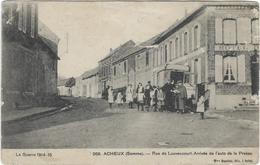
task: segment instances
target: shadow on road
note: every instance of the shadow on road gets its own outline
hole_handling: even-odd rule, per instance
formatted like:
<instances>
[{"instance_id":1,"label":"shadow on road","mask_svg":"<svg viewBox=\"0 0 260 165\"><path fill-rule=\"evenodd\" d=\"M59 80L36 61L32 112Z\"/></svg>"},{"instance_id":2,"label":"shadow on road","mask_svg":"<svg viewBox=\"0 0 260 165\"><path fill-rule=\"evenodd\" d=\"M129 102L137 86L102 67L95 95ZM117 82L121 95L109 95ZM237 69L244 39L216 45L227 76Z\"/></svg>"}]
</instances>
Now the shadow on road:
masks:
<instances>
[{"instance_id":1,"label":"shadow on road","mask_svg":"<svg viewBox=\"0 0 260 165\"><path fill-rule=\"evenodd\" d=\"M54 126L65 124L78 121L89 120L89 119L107 117L116 114L110 113L104 112L104 111L107 107L107 103L103 100L99 99L83 98L76 99L72 98L66 98L71 100L73 104L73 106L70 110L57 113L46 113L42 114L42 113L37 114L24 118L18 120L6 121L2 122L2 134L3 138L6 136L14 135L15 134L27 132L40 129L48 128Z\"/></svg>"}]
</instances>

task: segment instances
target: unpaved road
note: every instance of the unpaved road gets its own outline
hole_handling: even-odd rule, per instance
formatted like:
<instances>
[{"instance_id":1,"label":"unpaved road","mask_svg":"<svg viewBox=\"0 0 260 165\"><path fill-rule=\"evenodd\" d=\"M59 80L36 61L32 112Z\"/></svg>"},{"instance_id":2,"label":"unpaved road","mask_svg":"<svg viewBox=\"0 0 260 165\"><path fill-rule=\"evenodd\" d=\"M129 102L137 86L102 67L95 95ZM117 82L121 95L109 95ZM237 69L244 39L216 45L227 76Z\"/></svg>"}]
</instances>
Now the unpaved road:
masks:
<instances>
[{"instance_id":1,"label":"unpaved road","mask_svg":"<svg viewBox=\"0 0 260 165\"><path fill-rule=\"evenodd\" d=\"M205 120L200 120L199 114L182 114L162 112L139 112L135 110L129 110L115 109L111 111L99 112L97 117L88 118L78 117L82 120L75 120L57 125L35 129L29 131L13 133L3 137L2 147L6 148L156 148L160 147L167 148L190 147L258 147L258 121L221 117L221 115L211 116L209 114ZM62 120L62 116L57 119ZM46 122L49 120L46 117Z\"/></svg>"}]
</instances>

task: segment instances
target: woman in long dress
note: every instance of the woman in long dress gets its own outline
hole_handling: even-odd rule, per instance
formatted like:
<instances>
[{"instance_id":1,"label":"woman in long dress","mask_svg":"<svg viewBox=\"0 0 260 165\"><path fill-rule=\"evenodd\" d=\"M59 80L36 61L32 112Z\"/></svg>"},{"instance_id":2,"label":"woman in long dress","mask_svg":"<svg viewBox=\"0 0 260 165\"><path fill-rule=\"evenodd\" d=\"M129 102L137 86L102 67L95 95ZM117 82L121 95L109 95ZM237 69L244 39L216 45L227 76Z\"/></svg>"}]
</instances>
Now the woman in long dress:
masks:
<instances>
[{"instance_id":1,"label":"woman in long dress","mask_svg":"<svg viewBox=\"0 0 260 165\"><path fill-rule=\"evenodd\" d=\"M133 108L133 91L132 84L129 84L129 85L126 91L126 100L128 103L129 108Z\"/></svg>"},{"instance_id":2,"label":"woman in long dress","mask_svg":"<svg viewBox=\"0 0 260 165\"><path fill-rule=\"evenodd\" d=\"M114 101L113 90L112 86L109 86L108 91L108 102L111 109L112 107L112 105Z\"/></svg>"},{"instance_id":3,"label":"woman in long dress","mask_svg":"<svg viewBox=\"0 0 260 165\"><path fill-rule=\"evenodd\" d=\"M140 105L142 108L141 110L143 111L144 109L144 86L143 88L142 83L139 83L137 88L136 91L137 95L137 99L138 105L137 103L138 107L138 112L139 110Z\"/></svg>"}]
</instances>

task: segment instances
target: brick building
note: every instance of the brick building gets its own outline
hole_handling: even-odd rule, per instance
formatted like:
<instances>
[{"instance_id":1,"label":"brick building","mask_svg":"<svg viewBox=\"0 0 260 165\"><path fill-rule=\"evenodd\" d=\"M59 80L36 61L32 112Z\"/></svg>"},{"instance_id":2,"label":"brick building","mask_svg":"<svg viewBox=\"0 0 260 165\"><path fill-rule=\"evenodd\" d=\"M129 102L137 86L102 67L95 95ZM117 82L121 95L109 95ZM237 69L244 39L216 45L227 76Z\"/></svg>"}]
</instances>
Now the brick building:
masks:
<instances>
[{"instance_id":1,"label":"brick building","mask_svg":"<svg viewBox=\"0 0 260 165\"><path fill-rule=\"evenodd\" d=\"M113 50L111 49L109 53L106 57L99 61L98 68L99 66L99 85L98 90L99 88L99 94L101 94L104 90L107 85L112 85L115 89L120 88L121 88L120 84L118 85L113 83L112 78L113 74L114 75L124 74L121 72L124 71L123 67L128 67L124 64L123 64L124 62L117 63L118 60L125 51L135 46L135 43L131 40L129 40L115 49Z\"/></svg>"},{"instance_id":2,"label":"brick building","mask_svg":"<svg viewBox=\"0 0 260 165\"><path fill-rule=\"evenodd\" d=\"M33 3L26 3L4 2L2 6L3 11L2 14L2 94L4 103L4 107L8 109L14 106L31 105L38 105L44 102L45 98L57 95L57 61L59 58L57 55L58 37L53 33L43 24L39 24L38 17L38 11L37 4Z\"/></svg>"},{"instance_id":3,"label":"brick building","mask_svg":"<svg viewBox=\"0 0 260 165\"><path fill-rule=\"evenodd\" d=\"M204 5L176 23L162 33L155 43L158 47L158 53L155 57L155 72L158 72L159 68L174 68L168 72L162 72L162 75L155 73L157 79L162 79L169 78L177 80L182 78L181 74L175 73L192 73L185 76L185 81L196 87L200 84L204 84L206 89L210 89L210 107L218 109L230 109L239 104L243 98L248 98L253 94L257 93L259 88L257 79L253 80L251 79L258 76L259 38L258 4L242 2L244 3L235 3L231 5L222 4ZM177 69L180 65L181 68Z\"/></svg>"}]
</instances>

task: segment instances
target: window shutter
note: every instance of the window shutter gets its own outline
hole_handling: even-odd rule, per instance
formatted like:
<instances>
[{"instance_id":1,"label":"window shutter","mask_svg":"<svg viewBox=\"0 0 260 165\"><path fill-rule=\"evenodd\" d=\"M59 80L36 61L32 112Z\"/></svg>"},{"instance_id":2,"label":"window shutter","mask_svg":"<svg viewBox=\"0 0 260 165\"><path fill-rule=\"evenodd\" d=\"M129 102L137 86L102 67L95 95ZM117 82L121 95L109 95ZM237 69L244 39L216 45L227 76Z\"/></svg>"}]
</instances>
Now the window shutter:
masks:
<instances>
[{"instance_id":1,"label":"window shutter","mask_svg":"<svg viewBox=\"0 0 260 165\"><path fill-rule=\"evenodd\" d=\"M222 82L223 80L223 57L220 55L215 55L215 82Z\"/></svg>"},{"instance_id":2,"label":"window shutter","mask_svg":"<svg viewBox=\"0 0 260 165\"><path fill-rule=\"evenodd\" d=\"M200 48L201 44L200 46L201 36L201 26L198 25L197 34L197 48Z\"/></svg>"},{"instance_id":3,"label":"window shutter","mask_svg":"<svg viewBox=\"0 0 260 165\"><path fill-rule=\"evenodd\" d=\"M191 63L191 72L194 73L194 60L192 60ZM194 84L194 74L192 74L191 77L191 84Z\"/></svg>"},{"instance_id":4,"label":"window shutter","mask_svg":"<svg viewBox=\"0 0 260 165\"><path fill-rule=\"evenodd\" d=\"M23 11L22 9L23 17L23 22L22 29L25 34L27 31L26 27L27 29L27 4L23 4Z\"/></svg>"},{"instance_id":5,"label":"window shutter","mask_svg":"<svg viewBox=\"0 0 260 165\"><path fill-rule=\"evenodd\" d=\"M238 18L237 23L237 28L238 32L237 33L238 43L250 43L251 37L251 28L250 26L246 26L244 25L249 25L251 24L251 20L248 18Z\"/></svg>"},{"instance_id":6,"label":"window shutter","mask_svg":"<svg viewBox=\"0 0 260 165\"><path fill-rule=\"evenodd\" d=\"M18 15L18 28L21 32L22 29L23 19L22 3L18 3L18 9L17 7Z\"/></svg>"},{"instance_id":7,"label":"window shutter","mask_svg":"<svg viewBox=\"0 0 260 165\"><path fill-rule=\"evenodd\" d=\"M198 58L197 67L197 75L198 73L197 78L197 83L201 83L201 71L202 73L201 66L201 58Z\"/></svg>"},{"instance_id":8,"label":"window shutter","mask_svg":"<svg viewBox=\"0 0 260 165\"><path fill-rule=\"evenodd\" d=\"M215 42L218 43L222 43L222 19L220 18L216 18L215 21Z\"/></svg>"},{"instance_id":9,"label":"window shutter","mask_svg":"<svg viewBox=\"0 0 260 165\"><path fill-rule=\"evenodd\" d=\"M240 55L236 58L239 58L237 59L238 63L238 82L244 82L246 81L245 68L245 55Z\"/></svg>"}]
</instances>

